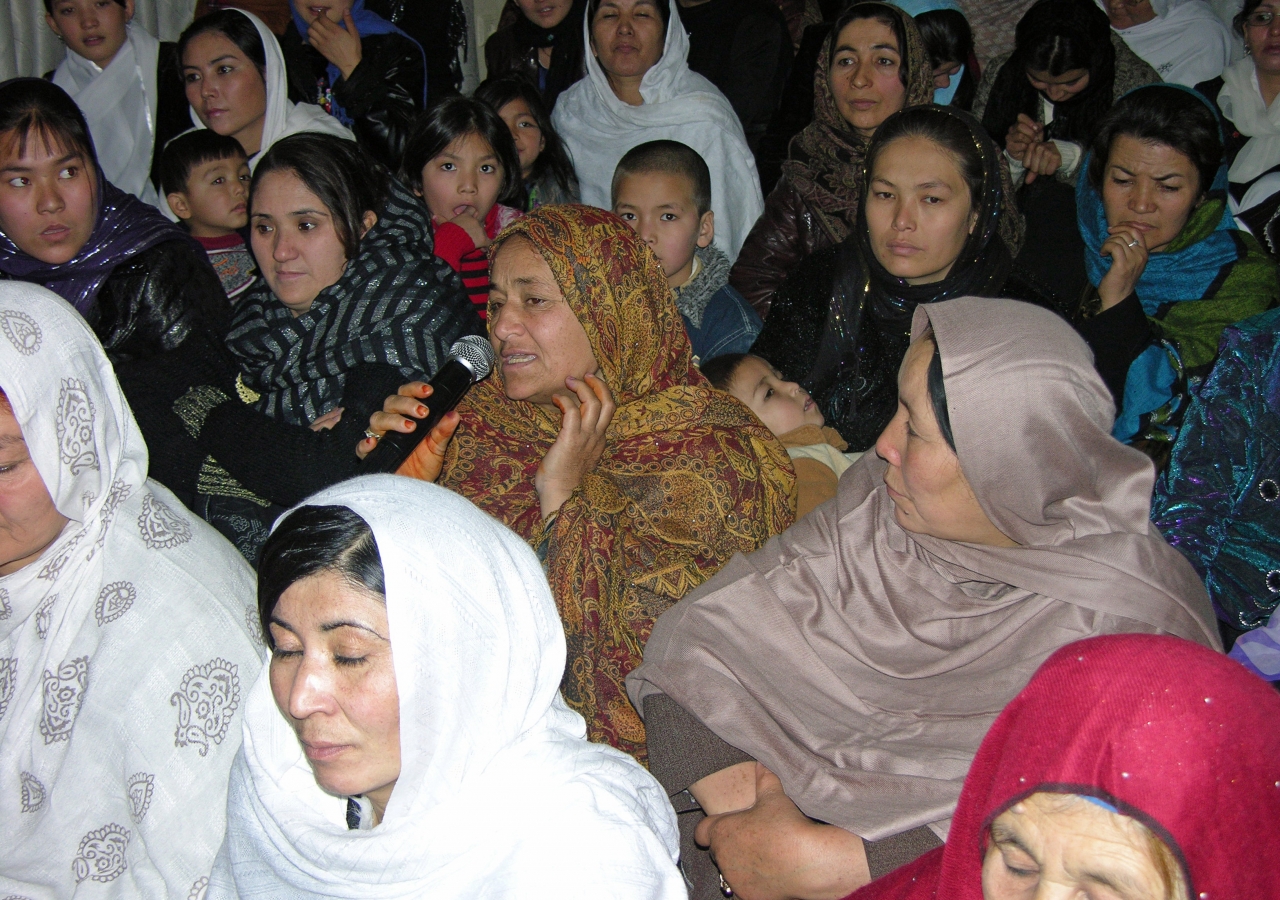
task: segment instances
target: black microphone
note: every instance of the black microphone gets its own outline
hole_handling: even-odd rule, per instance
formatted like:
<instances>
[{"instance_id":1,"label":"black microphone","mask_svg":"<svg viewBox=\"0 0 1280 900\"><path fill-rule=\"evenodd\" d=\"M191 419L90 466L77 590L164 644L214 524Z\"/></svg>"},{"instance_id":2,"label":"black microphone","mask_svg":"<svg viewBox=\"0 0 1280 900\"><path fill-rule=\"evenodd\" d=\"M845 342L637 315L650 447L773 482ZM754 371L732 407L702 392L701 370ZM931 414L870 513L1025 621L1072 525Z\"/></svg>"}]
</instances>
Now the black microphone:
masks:
<instances>
[{"instance_id":1,"label":"black microphone","mask_svg":"<svg viewBox=\"0 0 1280 900\"><path fill-rule=\"evenodd\" d=\"M445 414L455 408L470 387L490 374L497 358L488 339L477 335L467 335L455 342L450 349L448 358L429 382L434 392L422 402L430 411L424 419L415 420L416 428L411 432L387 431L379 441L377 446L364 460L363 471L367 473L394 473Z\"/></svg>"}]
</instances>

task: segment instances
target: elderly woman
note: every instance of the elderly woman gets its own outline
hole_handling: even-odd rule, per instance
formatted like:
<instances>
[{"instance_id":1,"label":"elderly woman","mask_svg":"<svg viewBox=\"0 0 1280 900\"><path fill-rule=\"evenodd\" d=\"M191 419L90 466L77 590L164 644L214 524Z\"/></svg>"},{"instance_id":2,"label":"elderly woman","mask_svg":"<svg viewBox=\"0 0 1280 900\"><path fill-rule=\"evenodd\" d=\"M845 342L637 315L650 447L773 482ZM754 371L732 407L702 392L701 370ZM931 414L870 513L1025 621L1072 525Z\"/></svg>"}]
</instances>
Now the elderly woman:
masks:
<instances>
[{"instance_id":1,"label":"elderly woman","mask_svg":"<svg viewBox=\"0 0 1280 900\"><path fill-rule=\"evenodd\" d=\"M569 151L577 172L582 202L605 209L611 207L611 184L618 160L635 145L658 139L678 140L697 151L710 167L712 184L711 207L715 214L716 242L731 260L736 258L748 232L764 207L753 157L731 104L708 80L690 70L687 63L689 43L676 11L676 0L590 0L583 29L591 51L586 58L586 77L562 94L553 114L553 123Z\"/></svg>"},{"instance_id":2,"label":"elderly woman","mask_svg":"<svg viewBox=\"0 0 1280 900\"><path fill-rule=\"evenodd\" d=\"M601 210L543 206L508 228L494 244L488 334L498 358L497 375L472 389L457 411L423 442L402 471L435 480L461 493L529 540L543 558L570 645L563 689L568 704L587 718L589 735L644 758L644 728L624 693L623 678L636 666L655 617L739 553L752 550L789 525L794 515L794 476L785 451L747 408L729 395L713 390L692 364L691 348L664 274L651 251L622 220ZM421 386L406 386L384 409L422 417ZM413 430L410 422L382 412L370 421L374 431Z\"/></svg>"},{"instance_id":3,"label":"elderly woman","mask_svg":"<svg viewBox=\"0 0 1280 900\"><path fill-rule=\"evenodd\" d=\"M126 387L152 443L166 448L165 482L196 498L192 505L254 560L271 523L291 503L355 473L357 461L349 451L383 397L404 379L433 375L458 337L480 332L480 324L454 272L432 253L429 215L422 204L352 143L332 136L303 133L278 141L264 156L254 175L250 214L251 242L263 276L238 304L225 348L204 346L198 360L193 353L128 373ZM307 427L334 429L330 434L312 434Z\"/></svg>"},{"instance_id":4,"label":"elderly woman","mask_svg":"<svg viewBox=\"0 0 1280 900\"><path fill-rule=\"evenodd\" d=\"M896 112L878 129L867 150L865 182L858 208L858 228L841 244L814 254L795 270L775 295L770 315L752 350L777 368L785 378L803 384L819 406L827 424L837 429L853 451L868 450L898 409L897 373L908 345L910 320L918 305L965 295L1010 297L1044 303L1040 290L1012 264L1023 242L1023 221L1015 206L1001 154L975 119L961 112L929 104Z\"/></svg>"},{"instance_id":5,"label":"elderly woman","mask_svg":"<svg viewBox=\"0 0 1280 900\"><path fill-rule=\"evenodd\" d=\"M916 309L912 344L899 373L899 410L876 444L840 481L838 496L753 555L738 558L661 618L627 687L650 728L650 767L673 796L692 809L681 832L692 838L697 806L713 817L697 828L727 883L746 897L839 897L938 842L928 824L945 830L973 755L996 715L1053 651L1071 641L1103 633L1167 632L1220 649L1211 607L1197 574L1148 522L1153 471L1146 457L1109 437L1113 407L1084 342L1055 313L1018 301L964 297ZM696 897L709 895L707 856L684 844L685 872L698 871Z\"/></svg>"},{"instance_id":6,"label":"elderly woman","mask_svg":"<svg viewBox=\"0 0 1280 900\"><path fill-rule=\"evenodd\" d=\"M861 193L865 153L871 136L889 116L905 107L929 102L933 94L933 80L928 55L912 18L894 5L861 2L852 5L837 19L822 50L814 77L814 119L792 142L781 178L770 194L763 215L750 231L740 260L731 271L730 282L767 321L774 292L807 256L840 243L856 229L856 212Z\"/></svg>"},{"instance_id":7,"label":"elderly woman","mask_svg":"<svg viewBox=\"0 0 1280 900\"><path fill-rule=\"evenodd\" d=\"M207 128L235 138L245 150L252 170L260 157L276 140L300 132L317 132L354 140L351 130L316 104L290 102L285 59L275 35L252 13L238 9L222 9L196 20L182 34L177 45L194 127Z\"/></svg>"},{"instance_id":8,"label":"elderly woman","mask_svg":"<svg viewBox=\"0 0 1280 900\"><path fill-rule=\"evenodd\" d=\"M489 79L516 74L535 87L548 111L553 110L560 94L583 77L584 55L583 21L585 16L586 0L508 0L499 27L486 41L484 47L486 69Z\"/></svg>"},{"instance_id":9,"label":"elderly woman","mask_svg":"<svg viewBox=\"0 0 1280 900\"><path fill-rule=\"evenodd\" d=\"M147 477L147 450L98 340L74 309L48 291L33 285L0 284L0 842L0 888L6 895L68 897L92 890L103 897L182 898L202 892L223 834L228 773L240 743L240 710L261 662L253 605L253 574L230 546L205 524L189 516L170 493Z\"/></svg>"},{"instance_id":10,"label":"elderly woman","mask_svg":"<svg viewBox=\"0 0 1280 900\"><path fill-rule=\"evenodd\" d=\"M40 79L16 79L0 84L0 242L0 277L42 285L64 297L87 319L113 361L149 356L181 346L194 332L219 341L227 330L230 310L224 291L201 246L150 206L112 185L103 175L84 116L64 90Z\"/></svg>"},{"instance_id":11,"label":"elderly woman","mask_svg":"<svg viewBox=\"0 0 1280 900\"><path fill-rule=\"evenodd\" d=\"M924 900L940 896L960 900L1005 900L1036 896L1142 897L1157 900L1280 896L1280 843L1274 829L1263 825L1280 817L1280 697L1231 660L1170 636L1118 635L1077 642L1054 654L996 720L975 758L944 847L854 894L850 900ZM1236 851L1246 835L1253 845L1246 860Z\"/></svg>"},{"instance_id":12,"label":"elderly woman","mask_svg":"<svg viewBox=\"0 0 1280 900\"><path fill-rule=\"evenodd\" d=\"M1225 196L1226 176L1217 118L1201 96L1181 87L1154 85L1134 91L1120 100L1102 123L1076 192L1079 229L1085 241L1085 265L1092 289L1086 295L1078 327L1095 352L1096 363L1119 408L1114 435L1122 441L1141 441L1157 460L1164 461L1189 402L1189 383L1208 374L1224 327L1272 307L1280 296L1275 266L1252 235L1237 229Z\"/></svg>"},{"instance_id":13,"label":"elderly woman","mask_svg":"<svg viewBox=\"0 0 1280 900\"><path fill-rule=\"evenodd\" d=\"M515 534L453 493L393 476L369 476L323 492L283 518L264 549L259 574L259 614L272 652L268 669L246 697L243 751L232 770L226 840L213 874L207 898L282 896L387 898L588 897L682 900L686 891L674 862L677 846L674 816L659 785L635 761L616 750L586 741L583 719L565 706L557 691L565 662L565 640L547 584L533 553ZM421 536L442 521L450 524L424 543Z\"/></svg>"}]
</instances>

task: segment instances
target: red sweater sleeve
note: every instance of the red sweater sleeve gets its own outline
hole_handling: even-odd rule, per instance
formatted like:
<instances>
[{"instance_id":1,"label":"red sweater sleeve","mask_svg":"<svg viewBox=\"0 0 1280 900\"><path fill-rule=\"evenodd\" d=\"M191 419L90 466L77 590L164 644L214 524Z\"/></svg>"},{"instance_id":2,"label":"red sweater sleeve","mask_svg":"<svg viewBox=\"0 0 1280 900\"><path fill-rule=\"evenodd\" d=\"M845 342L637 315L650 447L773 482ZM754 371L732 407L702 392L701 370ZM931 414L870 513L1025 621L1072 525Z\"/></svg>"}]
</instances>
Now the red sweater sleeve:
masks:
<instances>
[{"instance_id":1,"label":"red sweater sleeve","mask_svg":"<svg viewBox=\"0 0 1280 900\"><path fill-rule=\"evenodd\" d=\"M456 271L460 271L462 256L475 249L475 244L465 229L451 222L446 222L436 226L434 234L434 254L447 263Z\"/></svg>"}]
</instances>

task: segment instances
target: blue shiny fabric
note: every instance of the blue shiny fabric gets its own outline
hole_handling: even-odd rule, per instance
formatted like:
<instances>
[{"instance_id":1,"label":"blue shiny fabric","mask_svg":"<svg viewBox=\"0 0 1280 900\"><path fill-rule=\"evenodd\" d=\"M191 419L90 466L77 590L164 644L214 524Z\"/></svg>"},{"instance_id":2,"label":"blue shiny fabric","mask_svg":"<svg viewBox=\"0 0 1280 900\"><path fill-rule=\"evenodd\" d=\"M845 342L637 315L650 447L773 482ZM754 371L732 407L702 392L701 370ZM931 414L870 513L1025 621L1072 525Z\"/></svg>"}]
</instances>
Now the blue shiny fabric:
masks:
<instances>
[{"instance_id":1,"label":"blue shiny fabric","mask_svg":"<svg viewBox=\"0 0 1280 900\"><path fill-rule=\"evenodd\" d=\"M1280 310L1272 310L1225 329L1217 363L1193 399L1174 449L1169 467L1158 482L1151 517L1168 541L1188 558L1205 581L1218 615L1235 628L1247 630L1263 624L1280 603Z\"/></svg>"}]
</instances>

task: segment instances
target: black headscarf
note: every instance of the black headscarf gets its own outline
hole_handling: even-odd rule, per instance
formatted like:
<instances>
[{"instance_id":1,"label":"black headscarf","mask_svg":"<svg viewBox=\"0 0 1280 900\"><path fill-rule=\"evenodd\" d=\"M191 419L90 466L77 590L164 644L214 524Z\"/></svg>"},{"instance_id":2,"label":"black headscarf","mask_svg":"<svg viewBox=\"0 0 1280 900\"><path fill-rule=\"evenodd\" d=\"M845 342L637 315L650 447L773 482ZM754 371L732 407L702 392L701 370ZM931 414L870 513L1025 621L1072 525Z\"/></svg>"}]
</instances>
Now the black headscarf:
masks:
<instances>
[{"instance_id":1,"label":"black headscarf","mask_svg":"<svg viewBox=\"0 0 1280 900\"><path fill-rule=\"evenodd\" d=\"M1067 140L1086 145L1091 141L1102 118L1114 103L1115 52L1109 18L1092 0L1041 0L1030 8L1017 25L1015 49L995 77L982 123L998 146L1003 146L1008 131L1016 123L1019 112L1037 120L1040 93L1031 86L1026 74L1028 67L1053 66L1063 44L1073 48L1075 59L1060 67L1061 72L1082 66L1089 70L1089 81L1086 88L1067 101L1054 104L1054 120L1046 129L1047 137Z\"/></svg>"},{"instance_id":2,"label":"black headscarf","mask_svg":"<svg viewBox=\"0 0 1280 900\"><path fill-rule=\"evenodd\" d=\"M511 24L513 42L519 53L525 54L532 50L550 47L554 49L550 68L547 73L545 88L542 93L548 109L552 108L558 95L581 78L583 73L584 48L582 23L587 0L574 0L573 6L563 20L553 28L543 28L530 21L521 11Z\"/></svg>"},{"instance_id":3,"label":"black headscarf","mask_svg":"<svg viewBox=\"0 0 1280 900\"><path fill-rule=\"evenodd\" d=\"M892 135L891 122L898 116L940 115L963 122L978 149L984 168L982 189L975 202L977 222L945 280L914 286L886 271L872 251L865 209L870 167L864 165L862 198L858 204L857 225L850 237L837 246L814 254L798 267L778 291L763 330L752 350L810 391L830 425L838 430L854 451L870 448L897 407L897 372L908 345L912 317L918 305L963 296L1001 296L1023 237L1023 220L1016 207L1004 157L974 117L955 108L931 105L898 112L881 126L867 151L867 160L873 159L884 134Z\"/></svg>"}]
</instances>

